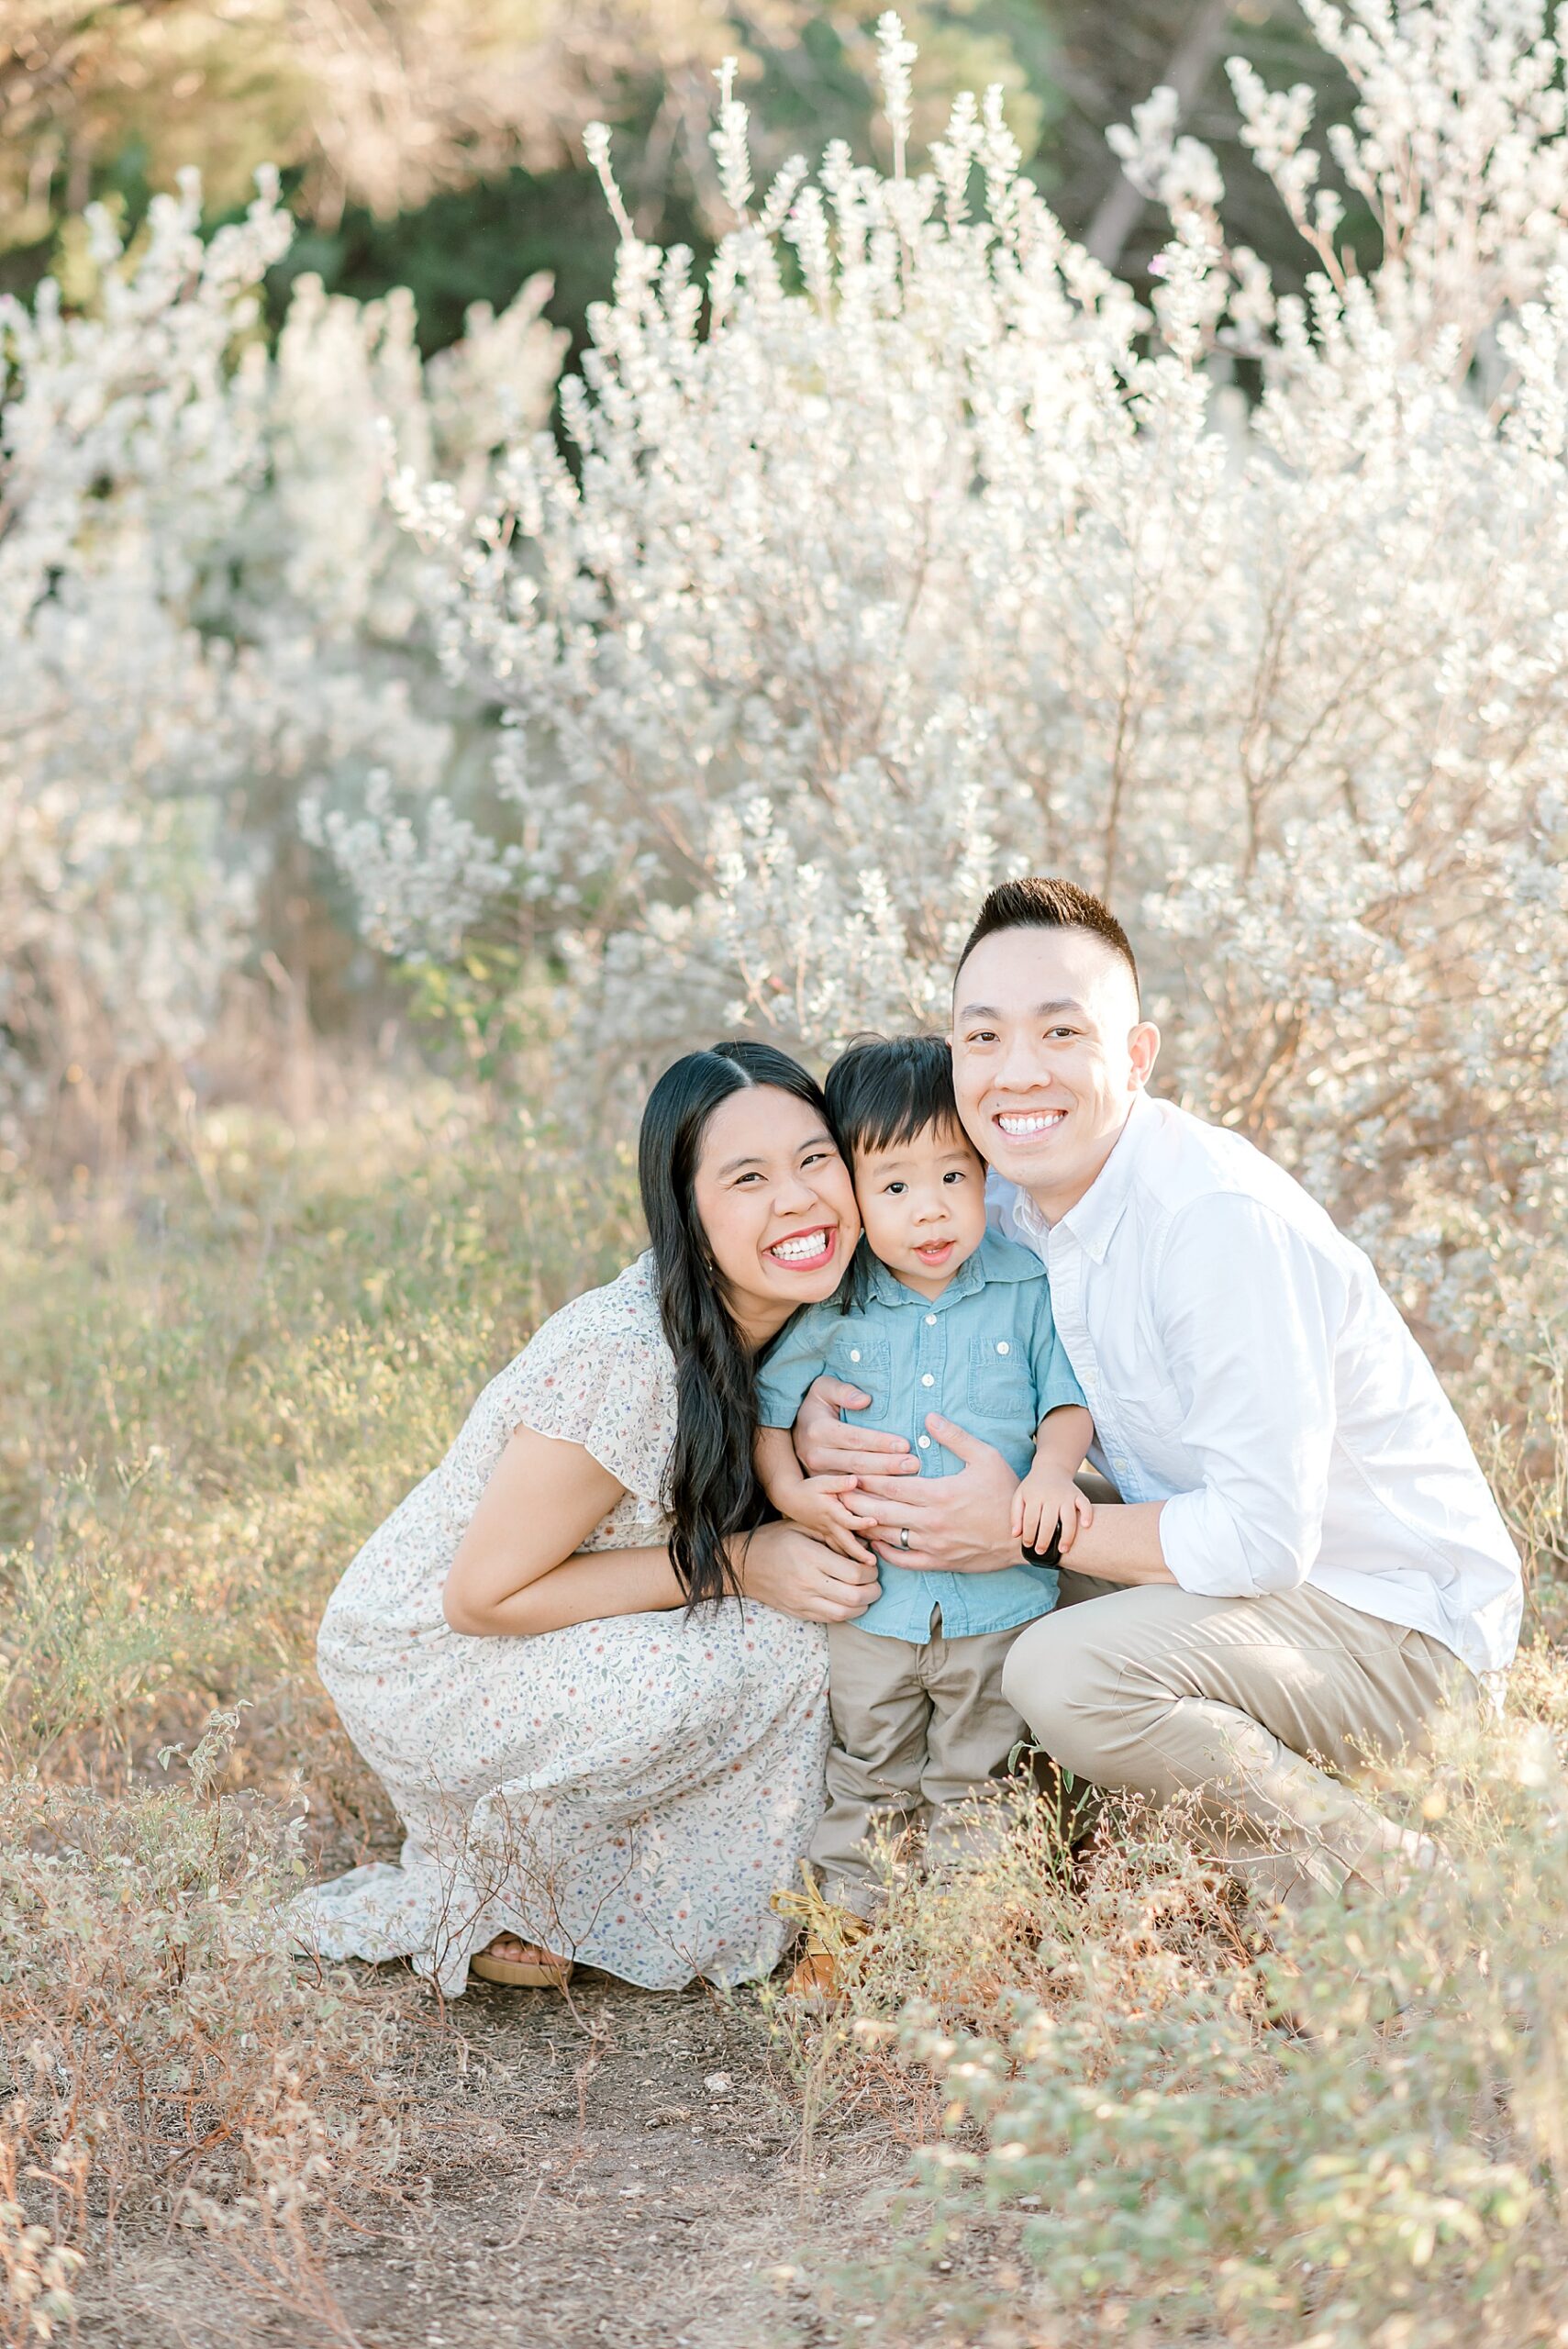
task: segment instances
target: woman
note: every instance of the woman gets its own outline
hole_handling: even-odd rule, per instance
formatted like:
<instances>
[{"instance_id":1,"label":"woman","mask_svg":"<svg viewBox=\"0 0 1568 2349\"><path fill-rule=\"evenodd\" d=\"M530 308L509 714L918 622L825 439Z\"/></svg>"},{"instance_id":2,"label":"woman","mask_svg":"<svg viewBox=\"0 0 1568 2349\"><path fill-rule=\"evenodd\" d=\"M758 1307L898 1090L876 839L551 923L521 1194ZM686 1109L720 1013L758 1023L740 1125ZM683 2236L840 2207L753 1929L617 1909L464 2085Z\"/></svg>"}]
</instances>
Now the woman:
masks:
<instances>
[{"instance_id":1,"label":"woman","mask_svg":"<svg viewBox=\"0 0 1568 2349\"><path fill-rule=\"evenodd\" d=\"M815 1083L789 1058L763 1045L728 1042L678 1062L652 1090L641 1128L639 1178L652 1248L610 1284L563 1307L483 1393L445 1460L371 1537L329 1602L317 1645L322 1675L350 1733L385 1785L407 1831L400 1865L363 1866L297 1902L294 1922L306 1944L329 1958L406 1956L452 1995L473 1972L519 1983L561 1980L577 1957L648 1988L755 1978L777 1963L785 1929L769 1909L817 1818L827 1736L825 1622L859 1615L876 1594L875 1575L783 1522L757 1527L762 1506L752 1471L753 1359L800 1305L833 1292L860 1234L852 1190Z\"/></svg>"}]
</instances>

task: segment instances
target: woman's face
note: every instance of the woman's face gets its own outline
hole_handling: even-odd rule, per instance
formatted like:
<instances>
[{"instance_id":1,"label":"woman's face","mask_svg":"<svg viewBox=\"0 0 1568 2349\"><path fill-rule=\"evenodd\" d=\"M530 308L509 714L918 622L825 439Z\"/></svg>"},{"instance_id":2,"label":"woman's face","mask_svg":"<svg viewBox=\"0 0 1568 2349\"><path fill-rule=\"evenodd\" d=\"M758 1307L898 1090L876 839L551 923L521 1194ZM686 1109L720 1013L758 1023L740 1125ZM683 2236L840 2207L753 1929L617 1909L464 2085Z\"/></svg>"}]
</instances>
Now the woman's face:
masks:
<instances>
[{"instance_id":1,"label":"woman's face","mask_svg":"<svg viewBox=\"0 0 1568 2349\"><path fill-rule=\"evenodd\" d=\"M825 1299L835 1291L859 1238L860 1225L851 1178L819 1110L781 1088L764 1085L738 1090L720 1104L708 1119L693 1183L696 1210L723 1283L726 1303L752 1344L764 1343L799 1305Z\"/></svg>"}]
</instances>

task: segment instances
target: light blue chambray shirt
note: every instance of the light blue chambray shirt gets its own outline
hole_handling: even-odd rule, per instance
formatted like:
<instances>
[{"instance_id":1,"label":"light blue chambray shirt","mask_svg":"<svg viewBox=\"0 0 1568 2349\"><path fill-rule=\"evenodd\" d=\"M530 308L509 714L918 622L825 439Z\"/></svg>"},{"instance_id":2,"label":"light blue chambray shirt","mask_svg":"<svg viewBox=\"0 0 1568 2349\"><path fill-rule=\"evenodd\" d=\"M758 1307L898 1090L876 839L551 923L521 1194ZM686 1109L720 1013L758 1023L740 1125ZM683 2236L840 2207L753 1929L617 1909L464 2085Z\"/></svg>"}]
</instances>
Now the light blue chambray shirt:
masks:
<instances>
[{"instance_id":1,"label":"light blue chambray shirt","mask_svg":"<svg viewBox=\"0 0 1568 2349\"><path fill-rule=\"evenodd\" d=\"M1035 1431L1047 1412L1065 1405L1084 1407L1085 1398L1055 1330L1048 1282L1038 1256L990 1230L940 1297L928 1299L863 1252L857 1266L867 1274L862 1302L846 1313L833 1300L805 1308L784 1330L758 1373L759 1419L763 1426L790 1428L807 1388L825 1371L870 1395L870 1408L841 1417L908 1438L924 1475L953 1475L963 1464L926 1431L926 1415L937 1411L998 1449L1021 1477L1033 1462ZM1059 1591L1056 1571L1020 1564L981 1575L916 1571L881 1564L882 1594L857 1621L862 1631L922 1643L930 1638L934 1609L940 1607L942 1636L951 1638L1017 1628L1052 1609Z\"/></svg>"}]
</instances>

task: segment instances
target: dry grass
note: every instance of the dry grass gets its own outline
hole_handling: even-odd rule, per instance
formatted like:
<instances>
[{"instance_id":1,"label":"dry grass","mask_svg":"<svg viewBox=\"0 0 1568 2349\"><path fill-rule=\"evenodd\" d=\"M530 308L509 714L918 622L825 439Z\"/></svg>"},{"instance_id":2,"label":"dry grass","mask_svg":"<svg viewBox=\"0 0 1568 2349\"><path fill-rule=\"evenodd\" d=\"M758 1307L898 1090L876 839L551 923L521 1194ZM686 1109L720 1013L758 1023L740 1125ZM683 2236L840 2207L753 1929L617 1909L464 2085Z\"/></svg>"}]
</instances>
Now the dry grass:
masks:
<instances>
[{"instance_id":1,"label":"dry grass","mask_svg":"<svg viewBox=\"0 0 1568 2349\"><path fill-rule=\"evenodd\" d=\"M310 1867L355 1856L388 1826L378 1790L339 1731L309 1661L321 1602L365 1531L441 1449L478 1384L566 1294L620 1262L632 1238L624 1167L611 1166L597 1209L580 1184L553 1180L525 1121L496 1131L431 1098L423 1122L373 1104L354 1128L296 1147L280 1130L234 1115L209 1121L187 1163L142 1174L116 1198L14 1197L0 1224L0 1282L10 1300L0 1474L6 1614L0 1647L0 1732L9 1781L0 1797L0 2056L12 2102L0 2153L21 2175L5 2251L18 2340L64 2321L77 2248L109 2250L127 2219L195 2224L222 2239L239 2283L296 2313L314 2339L348 2339L322 2269L323 2246L345 2225L384 2224L428 2156L417 2143L409 2045L430 2021L406 1976L308 1976L265 1947L261 1921Z\"/></svg>"},{"instance_id":2,"label":"dry grass","mask_svg":"<svg viewBox=\"0 0 1568 2349\"><path fill-rule=\"evenodd\" d=\"M320 1603L366 1531L440 1452L478 1386L567 1295L606 1275L636 1243L628 1166L611 1162L597 1184L562 1167L526 1119L487 1128L450 1100L425 1097L424 1115L371 1103L353 1125L296 1143L278 1127L232 1112L209 1120L190 1162L129 1181L118 1197L61 1203L22 1195L0 1211L0 1277L10 1306L0 1383L0 1532L9 1598L0 1673L0 1731L10 1766L61 1776L135 1768L151 1735L195 1732L210 1709L255 1704L236 1751L248 1752L278 1707L302 1709L287 1733L313 1737L322 1718L308 1664Z\"/></svg>"},{"instance_id":3,"label":"dry grass","mask_svg":"<svg viewBox=\"0 0 1568 2349\"><path fill-rule=\"evenodd\" d=\"M411 2343L457 2313L497 2341L599 2339L595 2290L631 2339L727 2344L742 2307L747 2343L1207 2341L1414 2349L1568 2341L1562 2113L1568 2109L1568 1830L1562 1364L1543 1359L1528 1426L1464 1397L1533 1559L1531 1642L1515 1676L1511 1722L1394 1796L1439 1823L1460 1870L1451 1913L1322 1914L1272 1990L1176 1821L1123 1816L1086 1864L1064 1853L1051 1807L1025 1800L996 1862L958 1885L901 1879L844 2019L822 2024L779 2003L585 1995L581 2014L481 1998L443 2017L402 1973L304 1973L268 1951L259 1922L300 1874L386 1849L394 1824L315 1682L310 1642L324 1598L363 1534L439 1453L480 1383L559 1301L619 1265L638 1241L627 1163L574 1168L550 1134L428 1095L302 1140L237 1114L207 1120L182 1161L128 1176L115 1197L17 1195L0 1208L0 1278L9 1303L0 1442L0 1731L7 1777L0 1809L0 2345L70 2336L74 2295L106 2340L222 2339L223 2317L117 2315L134 2275L201 2276L213 2310L242 2301L298 2343ZM689 2214L658 2238L635 2232L637 2148ZM469 2254L476 2234L517 2279L516 2330ZM570 2269L575 2298L542 2334L540 2291ZM1271 2029L1271 1996L1301 2012L1310 2037ZM375 2300L393 2267L426 2280Z\"/></svg>"}]
</instances>

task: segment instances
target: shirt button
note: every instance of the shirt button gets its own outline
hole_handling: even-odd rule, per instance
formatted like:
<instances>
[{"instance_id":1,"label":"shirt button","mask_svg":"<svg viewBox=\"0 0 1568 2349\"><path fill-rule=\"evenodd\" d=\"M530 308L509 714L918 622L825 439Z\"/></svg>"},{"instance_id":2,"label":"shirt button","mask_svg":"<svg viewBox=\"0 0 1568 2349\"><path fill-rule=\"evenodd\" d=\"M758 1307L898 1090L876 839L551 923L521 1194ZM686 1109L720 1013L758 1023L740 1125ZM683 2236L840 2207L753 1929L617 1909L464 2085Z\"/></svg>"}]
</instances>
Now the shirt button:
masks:
<instances>
[{"instance_id":1,"label":"shirt button","mask_svg":"<svg viewBox=\"0 0 1568 2349\"><path fill-rule=\"evenodd\" d=\"M860 1349L851 1349L850 1354L851 1362L859 1363L862 1359Z\"/></svg>"},{"instance_id":2,"label":"shirt button","mask_svg":"<svg viewBox=\"0 0 1568 2349\"><path fill-rule=\"evenodd\" d=\"M1009 1342L1006 1341L998 1341L996 1347L997 1353L1002 1355L1009 1354L1010 1349Z\"/></svg>"},{"instance_id":3,"label":"shirt button","mask_svg":"<svg viewBox=\"0 0 1568 2349\"><path fill-rule=\"evenodd\" d=\"M929 1434L922 1433L917 1439L918 1447L923 1449L929 1448L931 1441Z\"/></svg>"},{"instance_id":4,"label":"shirt button","mask_svg":"<svg viewBox=\"0 0 1568 2349\"><path fill-rule=\"evenodd\" d=\"M935 1385L934 1375L929 1373L922 1375L921 1385L928 1388L931 1387Z\"/></svg>"},{"instance_id":5,"label":"shirt button","mask_svg":"<svg viewBox=\"0 0 1568 2349\"><path fill-rule=\"evenodd\" d=\"M927 1326L934 1326L938 1317L932 1312L929 1312L924 1318Z\"/></svg>"}]
</instances>

